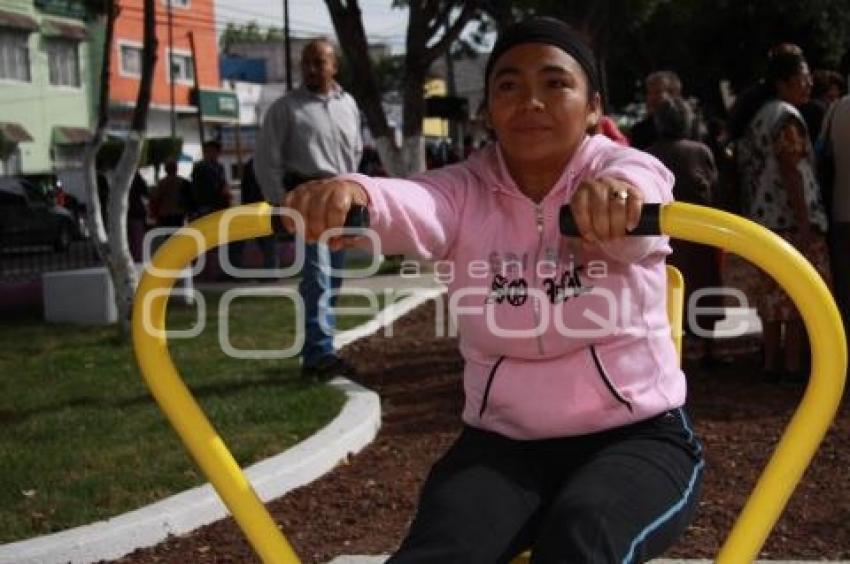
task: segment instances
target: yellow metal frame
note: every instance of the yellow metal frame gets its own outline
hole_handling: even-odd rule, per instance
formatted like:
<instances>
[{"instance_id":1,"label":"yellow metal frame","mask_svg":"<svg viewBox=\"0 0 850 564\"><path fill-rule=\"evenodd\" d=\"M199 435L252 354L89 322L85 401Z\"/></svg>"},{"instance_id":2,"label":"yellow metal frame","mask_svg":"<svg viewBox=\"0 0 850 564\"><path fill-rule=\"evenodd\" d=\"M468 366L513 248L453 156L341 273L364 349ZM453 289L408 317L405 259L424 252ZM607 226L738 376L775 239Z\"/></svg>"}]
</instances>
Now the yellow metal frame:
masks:
<instances>
[{"instance_id":1,"label":"yellow metal frame","mask_svg":"<svg viewBox=\"0 0 850 564\"><path fill-rule=\"evenodd\" d=\"M716 246L737 254L759 266L784 287L801 312L812 344L812 374L800 403L715 561L722 563L745 563L754 560L823 438L840 404L847 367L847 350L842 323L831 294L817 272L794 248L770 231L737 216L709 208L676 202L661 208L661 230L672 237ZM272 234L272 208L265 203L244 206L231 222L222 222L223 212L205 217L178 231L156 253L138 286L133 313L133 340L139 366L151 392L196 462L215 488L260 557L266 563L289 564L300 562L236 463L220 436L216 433L176 371L168 351L165 329L166 297L180 271L204 251L224 243Z\"/></svg>"},{"instance_id":2,"label":"yellow metal frame","mask_svg":"<svg viewBox=\"0 0 850 564\"><path fill-rule=\"evenodd\" d=\"M684 312L685 282L682 274L677 268L671 265L666 265L667 283L667 290L666 297L667 315L671 330L671 335L681 365L683 350L682 344L684 320Z\"/></svg>"}]
</instances>

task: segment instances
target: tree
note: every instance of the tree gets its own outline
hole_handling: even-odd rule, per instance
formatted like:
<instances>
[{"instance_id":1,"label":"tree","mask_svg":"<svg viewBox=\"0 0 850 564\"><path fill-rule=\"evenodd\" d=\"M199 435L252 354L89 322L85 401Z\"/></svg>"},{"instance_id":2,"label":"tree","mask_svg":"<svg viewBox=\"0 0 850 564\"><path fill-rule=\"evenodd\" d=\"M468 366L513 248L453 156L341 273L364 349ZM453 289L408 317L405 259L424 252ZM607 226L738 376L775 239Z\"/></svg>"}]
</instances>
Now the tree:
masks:
<instances>
[{"instance_id":1,"label":"tree","mask_svg":"<svg viewBox=\"0 0 850 564\"><path fill-rule=\"evenodd\" d=\"M606 92L614 107L632 102L645 76L653 70L666 69L674 70L682 77L686 94L698 96L707 105L722 111L718 85L724 78L740 89L749 85L764 72L768 48L780 42L789 41L802 46L812 67L838 68L850 42L850 0L814 0L802 3L795 0L759 0L748 2L728 0L598 0L591 2L580 0L516 0L507 11L503 2L492 2L495 8L488 13L497 22L505 23L516 17L532 13L550 15L564 20L584 33L596 52Z\"/></svg>"},{"instance_id":2,"label":"tree","mask_svg":"<svg viewBox=\"0 0 850 564\"><path fill-rule=\"evenodd\" d=\"M111 183L108 205L108 226L104 227L101 212L102 205L98 192L97 155L106 138L106 129L108 125L109 83L111 55L115 20L118 14L118 8L114 0L105 0L99 13L105 24L103 60L100 77L100 94L98 104L98 117L93 136L86 149L85 159L86 179L86 189L88 197L87 218L89 229L99 255L106 266L114 287L120 334L126 338L129 334L129 327L133 298L138 278L129 249L127 234L127 221L128 199L131 183L139 165L147 122L154 72L157 56L157 43L155 27L155 0L144 0L142 64L140 85L130 127Z\"/></svg>"},{"instance_id":3,"label":"tree","mask_svg":"<svg viewBox=\"0 0 850 564\"><path fill-rule=\"evenodd\" d=\"M403 113L402 140L401 146L397 145L381 104L381 94L374 65L368 54L368 44L358 0L325 0L344 56L352 74L358 78L352 85L352 93L365 114L367 123L375 140L377 150L388 172L399 177L425 169L422 123L425 114L424 85L430 64L447 51L470 20L480 12L481 1L416 0L403 3L409 8L409 16L402 87Z\"/></svg>"},{"instance_id":4,"label":"tree","mask_svg":"<svg viewBox=\"0 0 850 564\"><path fill-rule=\"evenodd\" d=\"M732 0L678 0L660 5L646 21L623 34L612 59L612 70L631 86L648 71L669 67L681 75L687 92L706 100L707 104L721 109L717 83L725 78L740 91L765 74L768 48L780 42L794 42L802 47L812 67L838 68L850 42L850 0L814 0L802 3L790 0L739 2Z\"/></svg>"},{"instance_id":5,"label":"tree","mask_svg":"<svg viewBox=\"0 0 850 564\"><path fill-rule=\"evenodd\" d=\"M270 27L264 31L260 27L255 19L245 24L240 25L229 22L222 33L218 40L219 48L223 54L230 52L230 48L241 43L283 43L283 30L278 27Z\"/></svg>"},{"instance_id":6,"label":"tree","mask_svg":"<svg viewBox=\"0 0 850 564\"><path fill-rule=\"evenodd\" d=\"M232 23L228 23L219 40L219 44L221 52L228 53L232 46L242 43L281 43L283 40L283 29L276 27L269 27L267 30L263 31L257 21L253 21L240 25Z\"/></svg>"}]
</instances>

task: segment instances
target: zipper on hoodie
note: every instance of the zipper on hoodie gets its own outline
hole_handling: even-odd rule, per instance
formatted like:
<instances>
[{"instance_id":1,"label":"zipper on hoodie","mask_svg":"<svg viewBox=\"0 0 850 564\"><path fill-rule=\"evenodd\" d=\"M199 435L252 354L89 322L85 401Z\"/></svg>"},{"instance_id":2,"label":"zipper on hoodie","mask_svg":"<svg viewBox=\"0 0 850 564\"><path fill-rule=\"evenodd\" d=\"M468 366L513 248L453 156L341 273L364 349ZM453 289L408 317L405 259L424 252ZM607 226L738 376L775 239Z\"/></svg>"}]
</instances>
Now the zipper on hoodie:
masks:
<instances>
[{"instance_id":1,"label":"zipper on hoodie","mask_svg":"<svg viewBox=\"0 0 850 564\"><path fill-rule=\"evenodd\" d=\"M506 356L501 356L496 362L491 369L489 374L481 404L479 413L479 417L483 417L485 411L487 406L492 384L497 370L500 365Z\"/></svg>"},{"instance_id":2,"label":"zipper on hoodie","mask_svg":"<svg viewBox=\"0 0 850 564\"><path fill-rule=\"evenodd\" d=\"M605 385L616 400L627 408L631 413L633 410L632 404L620 394L607 374L599 358L595 345L590 345L589 347L591 355L598 373L603 381Z\"/></svg>"},{"instance_id":3,"label":"zipper on hoodie","mask_svg":"<svg viewBox=\"0 0 850 564\"><path fill-rule=\"evenodd\" d=\"M535 204L535 217L536 227L538 234L538 246L535 254L532 277L532 287L537 289L537 277L538 263L544 240L544 222L543 209L541 204ZM535 328L540 327L541 317L541 305L538 296L532 296L532 305L534 317ZM538 347L538 353L542 356L544 353L543 336L538 334L536 338Z\"/></svg>"}]
</instances>

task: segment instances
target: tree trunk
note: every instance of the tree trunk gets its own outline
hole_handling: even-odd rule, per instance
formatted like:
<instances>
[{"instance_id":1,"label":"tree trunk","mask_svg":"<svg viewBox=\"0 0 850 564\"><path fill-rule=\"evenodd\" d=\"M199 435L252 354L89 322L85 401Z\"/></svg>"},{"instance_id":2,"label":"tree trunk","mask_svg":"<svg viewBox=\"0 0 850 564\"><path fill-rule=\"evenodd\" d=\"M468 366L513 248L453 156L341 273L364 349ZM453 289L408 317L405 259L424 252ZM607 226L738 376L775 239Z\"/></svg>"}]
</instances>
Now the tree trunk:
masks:
<instances>
[{"instance_id":1,"label":"tree trunk","mask_svg":"<svg viewBox=\"0 0 850 564\"><path fill-rule=\"evenodd\" d=\"M357 0L325 0L342 50L356 80L351 91L366 116L367 123L375 140L377 150L385 168L390 175L403 177L425 169L424 146L422 135L422 120L424 116L424 83L428 68L436 58L446 52L478 9L479 1L455 2L440 2L436 0L421 0L409 2L409 18L405 60L405 83L403 95L403 136L401 148L397 144L381 104L381 95L372 62L369 57L368 45ZM461 8L461 12L450 26L447 15L455 8ZM435 37L441 38L430 45Z\"/></svg>"},{"instance_id":2,"label":"tree trunk","mask_svg":"<svg viewBox=\"0 0 850 564\"><path fill-rule=\"evenodd\" d=\"M127 233L127 216L130 188L140 162L147 122L147 117L151 98L154 72L157 58L157 46L155 14L155 0L144 0L144 26L141 78L130 130L125 140L123 150L117 166L109 202L109 235L112 259L110 270L115 290L116 305L121 333L124 337L129 335L132 307L138 276L129 247Z\"/></svg>"},{"instance_id":3,"label":"tree trunk","mask_svg":"<svg viewBox=\"0 0 850 564\"><path fill-rule=\"evenodd\" d=\"M124 146L111 185L108 209L108 235L110 243L110 260L108 266L115 290L116 307L121 334L124 338L129 335L133 298L138 280L138 275L130 251L128 237L128 225L129 193L141 156L144 133L131 129L124 141Z\"/></svg>"},{"instance_id":4,"label":"tree trunk","mask_svg":"<svg viewBox=\"0 0 850 564\"><path fill-rule=\"evenodd\" d=\"M352 84L352 94L365 115L367 124L375 140L377 150L384 166L388 173L393 176L406 176L400 151L386 117L382 104L382 98L372 62L369 57L368 43L362 21L362 15L357 0L344 3L340 0L325 0L338 38L342 53L351 69L352 75L358 78Z\"/></svg>"},{"instance_id":5,"label":"tree trunk","mask_svg":"<svg viewBox=\"0 0 850 564\"><path fill-rule=\"evenodd\" d=\"M88 202L86 206L88 229L99 256L106 265L109 261L109 250L107 237L102 219L101 206L98 189L97 155L105 140L105 131L108 121L108 109L111 54L111 46L114 33L114 26L117 10L113 0L109 0L106 4L104 13L100 17L105 20L105 32L102 65L100 75L100 89L98 105L98 117L93 135L86 149L84 157L85 185Z\"/></svg>"},{"instance_id":6,"label":"tree trunk","mask_svg":"<svg viewBox=\"0 0 850 564\"><path fill-rule=\"evenodd\" d=\"M152 89L154 69L157 57L157 42L155 32L155 0L144 0L144 40L143 45L141 79L130 130L125 140L122 153L110 184L108 208L108 228L104 229L101 213L102 203L99 199L96 163L97 153L103 143L108 122L109 82L109 69L115 17L117 13L114 1L107 6L107 24L98 113L98 124L85 156L87 194L89 198L87 209L88 222L99 253L107 268L114 288L120 336L126 339L129 335L133 298L138 278L129 248L127 233L127 216L130 187L140 161Z\"/></svg>"}]
</instances>

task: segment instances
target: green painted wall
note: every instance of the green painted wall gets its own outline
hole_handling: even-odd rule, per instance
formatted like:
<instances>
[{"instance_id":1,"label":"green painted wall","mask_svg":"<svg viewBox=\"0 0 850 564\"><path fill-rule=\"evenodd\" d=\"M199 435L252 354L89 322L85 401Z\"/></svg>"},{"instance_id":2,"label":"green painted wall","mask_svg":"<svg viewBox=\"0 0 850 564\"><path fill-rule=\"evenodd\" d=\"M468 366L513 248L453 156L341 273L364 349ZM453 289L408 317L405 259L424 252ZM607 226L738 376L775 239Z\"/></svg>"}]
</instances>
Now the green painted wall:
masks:
<instances>
[{"instance_id":1,"label":"green painted wall","mask_svg":"<svg viewBox=\"0 0 850 564\"><path fill-rule=\"evenodd\" d=\"M79 42L79 60L81 76L81 86L77 88L50 85L45 39L37 30L29 35L29 44L31 83L0 79L0 122L17 122L26 128L35 141L20 144L23 174L53 173L53 162L51 155L53 126L64 126L90 128L92 121L92 102L91 89L96 82L91 73L94 62L98 58L90 51L97 46L101 34L93 31L91 24L88 41ZM0 0L0 9L25 14L41 22L46 15L35 9L32 0ZM49 14L51 19L62 20L60 16ZM66 20L79 24L81 20Z\"/></svg>"}]
</instances>

